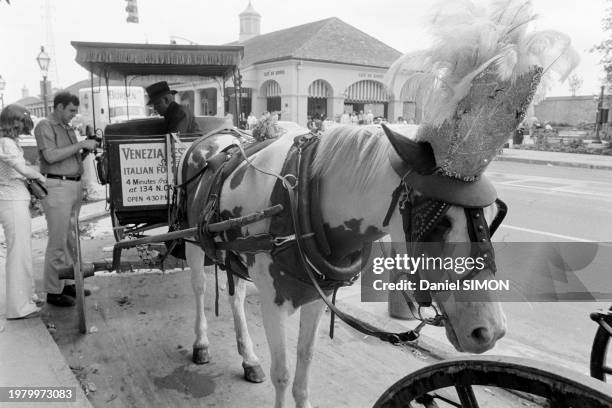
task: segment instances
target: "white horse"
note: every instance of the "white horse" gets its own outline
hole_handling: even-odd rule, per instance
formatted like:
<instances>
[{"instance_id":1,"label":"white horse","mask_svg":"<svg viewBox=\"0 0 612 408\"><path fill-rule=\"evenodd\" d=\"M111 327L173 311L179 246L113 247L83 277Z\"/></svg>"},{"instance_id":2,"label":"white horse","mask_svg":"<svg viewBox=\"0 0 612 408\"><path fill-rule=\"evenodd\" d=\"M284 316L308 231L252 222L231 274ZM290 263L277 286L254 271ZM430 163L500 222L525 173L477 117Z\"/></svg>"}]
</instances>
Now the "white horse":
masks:
<instances>
[{"instance_id":1,"label":"white horse","mask_svg":"<svg viewBox=\"0 0 612 408\"><path fill-rule=\"evenodd\" d=\"M334 128L324 135L316 148L313 176L319 180L321 214L331 252L329 259L339 260L360 249L365 242L371 242L389 234L394 242L406 241L400 211L394 210L387 227L382 224L388 211L392 193L402 180L388 159L394 148L380 127L346 127ZM242 258L259 292L264 326L271 354L270 376L276 391L275 408L285 407L285 395L291 379L287 359L286 329L288 317L300 309L300 319L296 369L293 380L292 393L297 407L310 407L308 386L310 365L313 359L317 330L325 305L313 287L292 277L290 271L283 270L268 252L259 252ZM220 212L237 217L270 207L271 193L278 179L257 170L262 169L269 173L280 173L286 156L299 132L295 130L284 135L250 158L251 164L244 162L225 180L220 197ZM480 353L492 348L497 340L506 333L505 317L498 303L484 300L477 302L456 302L452 296L440 297L434 293L433 297L447 318L445 324L448 340L460 351ZM204 270L205 253L199 246L187 243L186 255L191 271L197 309L193 361L200 364L208 362L207 320L204 311L204 297L207 275ZM248 330L244 310L246 282L235 277L235 294L229 298L235 324L238 352L242 356L246 380L263 382L264 376ZM237 141L231 134L217 134L202 141L184 163L185 177L192 177L208 157ZM446 242L470 242L466 214L462 207L450 205L435 239ZM192 183L187 189L189 226L197 225L203 204L201 183ZM271 220L265 219L242 228L242 236L252 236L268 232ZM485 218L490 224L497 212L497 206L491 205L484 209ZM295 259L296 266L300 267L300 259ZM488 271L483 278L491 278Z\"/></svg>"}]
</instances>

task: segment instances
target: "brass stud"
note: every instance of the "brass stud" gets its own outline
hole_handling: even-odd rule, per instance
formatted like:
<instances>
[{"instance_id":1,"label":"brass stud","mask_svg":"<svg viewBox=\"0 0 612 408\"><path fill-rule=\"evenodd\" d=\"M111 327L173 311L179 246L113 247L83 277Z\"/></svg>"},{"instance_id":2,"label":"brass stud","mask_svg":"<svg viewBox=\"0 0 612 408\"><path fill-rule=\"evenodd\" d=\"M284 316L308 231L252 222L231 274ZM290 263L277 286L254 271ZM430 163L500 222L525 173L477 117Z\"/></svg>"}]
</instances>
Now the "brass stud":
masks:
<instances>
[{"instance_id":1,"label":"brass stud","mask_svg":"<svg viewBox=\"0 0 612 408\"><path fill-rule=\"evenodd\" d=\"M476 213L474 216L474 218L478 219L479 217L480 219L480 213Z\"/></svg>"},{"instance_id":2,"label":"brass stud","mask_svg":"<svg viewBox=\"0 0 612 408\"><path fill-rule=\"evenodd\" d=\"M481 225L479 225L478 228L479 231L483 231L484 229L485 228Z\"/></svg>"}]
</instances>

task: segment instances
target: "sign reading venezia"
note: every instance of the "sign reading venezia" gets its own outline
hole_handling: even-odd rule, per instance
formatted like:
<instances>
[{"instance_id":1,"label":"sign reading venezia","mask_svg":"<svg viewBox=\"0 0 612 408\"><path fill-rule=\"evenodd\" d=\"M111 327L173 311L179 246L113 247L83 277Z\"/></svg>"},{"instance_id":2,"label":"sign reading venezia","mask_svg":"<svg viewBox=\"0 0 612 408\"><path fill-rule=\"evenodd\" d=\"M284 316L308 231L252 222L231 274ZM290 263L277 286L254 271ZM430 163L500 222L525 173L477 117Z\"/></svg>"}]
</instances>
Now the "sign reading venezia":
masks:
<instances>
[{"instance_id":1,"label":"sign reading venezia","mask_svg":"<svg viewBox=\"0 0 612 408\"><path fill-rule=\"evenodd\" d=\"M165 154L162 148L128 148L122 147L121 151L125 159L135 160L136 159L150 159L165 158Z\"/></svg>"}]
</instances>

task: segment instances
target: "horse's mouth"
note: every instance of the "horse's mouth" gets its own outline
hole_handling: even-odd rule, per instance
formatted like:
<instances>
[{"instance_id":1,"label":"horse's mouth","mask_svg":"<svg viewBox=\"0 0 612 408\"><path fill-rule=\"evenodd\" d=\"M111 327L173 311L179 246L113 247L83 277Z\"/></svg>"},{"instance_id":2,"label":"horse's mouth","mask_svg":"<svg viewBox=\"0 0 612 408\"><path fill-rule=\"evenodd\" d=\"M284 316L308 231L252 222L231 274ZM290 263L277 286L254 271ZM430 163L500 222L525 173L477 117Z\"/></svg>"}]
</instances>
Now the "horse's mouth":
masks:
<instances>
[{"instance_id":1,"label":"horse's mouth","mask_svg":"<svg viewBox=\"0 0 612 408\"><path fill-rule=\"evenodd\" d=\"M445 322L445 325L444 325L446 333L447 338L451 344L455 347L456 350L460 352L464 352L464 351L458 339L458 337L453 328L448 322Z\"/></svg>"},{"instance_id":2,"label":"horse's mouth","mask_svg":"<svg viewBox=\"0 0 612 408\"><path fill-rule=\"evenodd\" d=\"M446 336L450 343L454 346L457 351L462 352L464 351L460 343L457 335L453 327L449 322L447 317L444 321L444 325ZM440 313L446 315L443 305L440 303L437 304L440 309Z\"/></svg>"}]
</instances>

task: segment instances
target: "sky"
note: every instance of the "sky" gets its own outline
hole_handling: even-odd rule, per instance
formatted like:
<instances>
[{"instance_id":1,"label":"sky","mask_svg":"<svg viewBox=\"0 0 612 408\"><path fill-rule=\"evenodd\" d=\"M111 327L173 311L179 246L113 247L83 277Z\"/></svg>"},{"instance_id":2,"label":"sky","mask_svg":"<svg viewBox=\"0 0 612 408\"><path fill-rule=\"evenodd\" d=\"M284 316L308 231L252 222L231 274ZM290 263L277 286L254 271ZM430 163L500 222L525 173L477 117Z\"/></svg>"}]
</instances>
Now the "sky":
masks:
<instances>
[{"instance_id":1,"label":"sky","mask_svg":"<svg viewBox=\"0 0 612 408\"><path fill-rule=\"evenodd\" d=\"M39 95L41 75L36 59L42 44L52 58L49 76L54 86L65 87L77 81L89 78L88 73L74 61L75 51L69 42L80 41L151 43L169 44L171 35L204 45L219 45L237 40L239 31L239 14L248 6L248 0L138 0L140 24L126 24L125 0L12 0L10 5L0 0L0 74L6 82L3 100L7 103L20 99L23 85L29 89L30 95ZM262 34L331 17L337 17L403 53L424 48L430 43L425 22L432 0L283 0L252 0L253 7L262 15L261 26ZM535 25L538 30L553 29L567 33L581 56L581 63L575 72L584 81L578 95L594 95L599 93L599 88L604 77L598 56L588 50L605 38L601 22L607 0L533 0L534 9L540 17ZM570 95L569 87L564 83L555 86L548 96ZM187 44L185 40L177 39L178 44Z\"/></svg>"}]
</instances>

